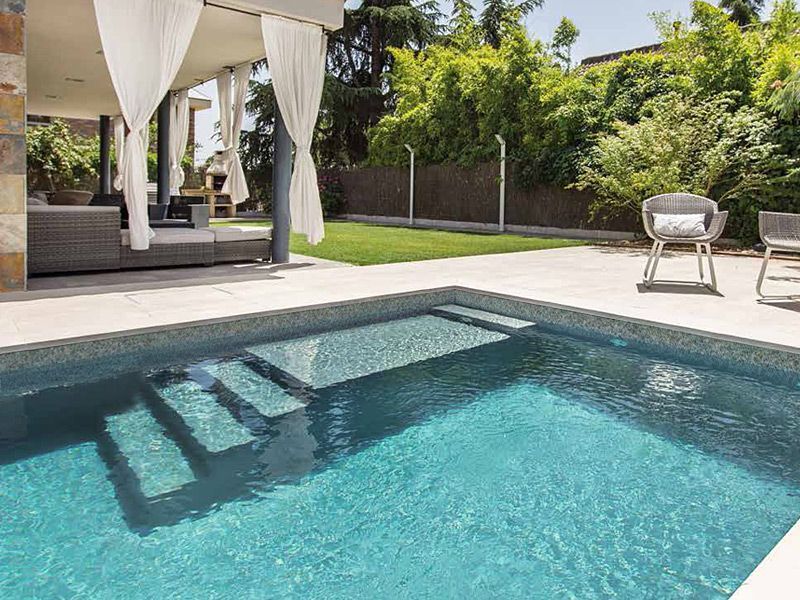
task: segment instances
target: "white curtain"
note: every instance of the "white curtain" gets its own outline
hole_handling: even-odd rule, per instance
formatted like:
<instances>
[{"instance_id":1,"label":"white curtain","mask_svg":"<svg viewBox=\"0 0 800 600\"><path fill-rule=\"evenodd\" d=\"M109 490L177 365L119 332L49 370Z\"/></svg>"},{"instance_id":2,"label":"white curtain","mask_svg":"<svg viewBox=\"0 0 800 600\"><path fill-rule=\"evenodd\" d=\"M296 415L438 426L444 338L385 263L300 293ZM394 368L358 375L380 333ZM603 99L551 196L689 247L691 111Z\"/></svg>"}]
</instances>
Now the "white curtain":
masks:
<instances>
[{"instance_id":1,"label":"white curtain","mask_svg":"<svg viewBox=\"0 0 800 600\"><path fill-rule=\"evenodd\" d=\"M170 126L169 149L170 177L170 186L171 194L177 194L185 179L185 174L181 164L187 148L189 128L189 115L190 117L188 90L182 90L170 95Z\"/></svg>"},{"instance_id":2,"label":"white curtain","mask_svg":"<svg viewBox=\"0 0 800 600\"><path fill-rule=\"evenodd\" d=\"M238 153L247 92L252 68L252 64L248 63L239 66L233 70L220 74L217 78L217 85L220 110L220 129L222 141L224 147L223 154L227 175L221 191L230 195L233 203L238 204L249 198L249 191Z\"/></svg>"},{"instance_id":3,"label":"white curtain","mask_svg":"<svg viewBox=\"0 0 800 600\"><path fill-rule=\"evenodd\" d=\"M118 98L123 116L129 128L121 163L122 185L129 214L130 246L131 250L147 250L152 233L149 227L146 189L147 179L147 131L149 120L171 85L185 56L203 6L203 0L93 0L103 50L113 85Z\"/></svg>"},{"instance_id":4,"label":"white curtain","mask_svg":"<svg viewBox=\"0 0 800 600\"><path fill-rule=\"evenodd\" d=\"M323 86L327 39L321 27L273 16L261 15L262 32L268 64L278 105L290 135L296 146L295 161L290 190L290 212L293 231L306 234L309 244L318 244L324 237L324 227L315 166L310 151L313 133L319 110Z\"/></svg>"},{"instance_id":5,"label":"white curtain","mask_svg":"<svg viewBox=\"0 0 800 600\"><path fill-rule=\"evenodd\" d=\"M113 183L115 190L122 191L122 173L121 166L123 162L124 152L125 130L125 119L121 116L117 116L113 118L115 144L116 166L116 175Z\"/></svg>"}]
</instances>

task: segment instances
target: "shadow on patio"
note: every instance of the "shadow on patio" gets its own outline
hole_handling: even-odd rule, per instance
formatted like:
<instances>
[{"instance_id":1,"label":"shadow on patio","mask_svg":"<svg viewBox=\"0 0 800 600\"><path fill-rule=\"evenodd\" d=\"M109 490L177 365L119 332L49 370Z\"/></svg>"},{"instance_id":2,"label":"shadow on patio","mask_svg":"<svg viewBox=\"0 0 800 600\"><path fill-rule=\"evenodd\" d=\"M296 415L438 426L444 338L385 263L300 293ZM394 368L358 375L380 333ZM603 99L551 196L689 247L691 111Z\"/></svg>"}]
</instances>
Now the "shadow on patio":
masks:
<instances>
[{"instance_id":1,"label":"shadow on patio","mask_svg":"<svg viewBox=\"0 0 800 600\"><path fill-rule=\"evenodd\" d=\"M287 271L328 269L349 266L345 263L292 254L290 263L276 264L265 262L253 262L222 264L209 267L205 266L83 273L32 277L29 281L27 292L9 293L0 296L0 302L24 299L54 298L115 292L138 291L248 281L282 280Z\"/></svg>"}]
</instances>

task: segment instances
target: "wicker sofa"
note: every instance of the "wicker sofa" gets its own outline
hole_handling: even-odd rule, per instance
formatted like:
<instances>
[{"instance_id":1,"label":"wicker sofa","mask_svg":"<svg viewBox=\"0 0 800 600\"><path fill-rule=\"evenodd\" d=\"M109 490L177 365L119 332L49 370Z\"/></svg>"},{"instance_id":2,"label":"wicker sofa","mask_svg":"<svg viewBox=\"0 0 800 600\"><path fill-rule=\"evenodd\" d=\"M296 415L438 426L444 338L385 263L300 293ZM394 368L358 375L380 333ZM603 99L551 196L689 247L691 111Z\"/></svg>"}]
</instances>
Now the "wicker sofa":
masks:
<instances>
[{"instance_id":1,"label":"wicker sofa","mask_svg":"<svg viewBox=\"0 0 800 600\"><path fill-rule=\"evenodd\" d=\"M197 265L209 266L220 263L271 259L271 230L264 228L202 228L198 229L180 228L168 228L154 229L154 236L147 251L132 251L129 246L129 231L121 228L120 208L111 206L28 206L28 272L35 274Z\"/></svg>"},{"instance_id":2,"label":"wicker sofa","mask_svg":"<svg viewBox=\"0 0 800 600\"><path fill-rule=\"evenodd\" d=\"M115 270L120 268L121 233L119 209L114 207L28 205L28 272L32 274L100 270Z\"/></svg>"}]
</instances>

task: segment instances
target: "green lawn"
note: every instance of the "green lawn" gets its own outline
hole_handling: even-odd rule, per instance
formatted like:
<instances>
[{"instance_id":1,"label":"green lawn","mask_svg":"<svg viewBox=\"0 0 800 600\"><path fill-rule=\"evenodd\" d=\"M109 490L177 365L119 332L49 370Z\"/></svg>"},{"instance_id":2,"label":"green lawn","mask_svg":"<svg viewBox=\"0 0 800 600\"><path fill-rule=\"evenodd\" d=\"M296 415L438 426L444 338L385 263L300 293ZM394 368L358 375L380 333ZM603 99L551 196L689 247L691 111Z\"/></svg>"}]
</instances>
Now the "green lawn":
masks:
<instances>
[{"instance_id":1,"label":"green lawn","mask_svg":"<svg viewBox=\"0 0 800 600\"><path fill-rule=\"evenodd\" d=\"M535 250L581 245L579 241L571 240L539 238L505 234L501 235L485 233L468 233L378 225L352 222L333 221L325 223L326 238L319 244L313 247L307 243L304 236L292 233L290 243L290 251L294 253L358 265L370 265L453 257ZM270 226L269 221L242 221L234 223L214 222L213 226L240 225Z\"/></svg>"}]
</instances>

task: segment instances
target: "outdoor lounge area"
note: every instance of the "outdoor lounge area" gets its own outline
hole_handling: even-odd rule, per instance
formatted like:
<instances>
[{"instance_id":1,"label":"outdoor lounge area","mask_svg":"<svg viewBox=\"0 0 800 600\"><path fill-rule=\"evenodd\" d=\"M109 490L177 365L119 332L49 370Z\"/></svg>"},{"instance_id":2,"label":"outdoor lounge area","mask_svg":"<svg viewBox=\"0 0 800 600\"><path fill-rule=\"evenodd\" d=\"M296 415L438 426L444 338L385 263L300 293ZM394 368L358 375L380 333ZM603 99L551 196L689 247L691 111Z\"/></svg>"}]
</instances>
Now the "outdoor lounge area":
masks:
<instances>
[{"instance_id":1,"label":"outdoor lounge area","mask_svg":"<svg viewBox=\"0 0 800 600\"><path fill-rule=\"evenodd\" d=\"M742 25L721 8L694 1L691 16L662 28L665 43L572 63L578 29L566 16L547 40L532 33L536 2L439 3L373 0L0 0L0 598L199 599L555 598L794 600L800 587L800 224L790 164L769 127L790 138L794 127L768 114L763 96L779 88L764 76L741 107L725 93L710 99L674 91L725 69L739 73L752 64L716 47L746 35L749 49L777 43L782 67L794 60L792 35L800 34L800 12L792 1L777 6L792 17ZM51 117L92 121L91 158L98 189L33 189L41 174L28 169L31 116L43 128ZM212 82L220 146L199 171L188 170L191 88ZM580 27L614 35L604 8L585 5ZM620 10L634 13L639 0L620 0ZM715 51L692 60L710 39Z\"/></svg>"},{"instance_id":2,"label":"outdoor lounge area","mask_svg":"<svg viewBox=\"0 0 800 600\"><path fill-rule=\"evenodd\" d=\"M195 265L209 266L226 262L270 260L270 229L261 227L155 227L148 251L131 251L129 229L120 229L120 209L115 207L31 206L28 210L28 274L61 273Z\"/></svg>"}]
</instances>

